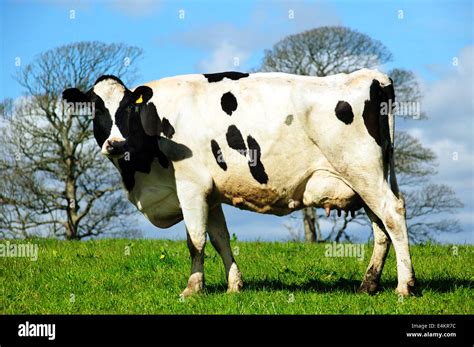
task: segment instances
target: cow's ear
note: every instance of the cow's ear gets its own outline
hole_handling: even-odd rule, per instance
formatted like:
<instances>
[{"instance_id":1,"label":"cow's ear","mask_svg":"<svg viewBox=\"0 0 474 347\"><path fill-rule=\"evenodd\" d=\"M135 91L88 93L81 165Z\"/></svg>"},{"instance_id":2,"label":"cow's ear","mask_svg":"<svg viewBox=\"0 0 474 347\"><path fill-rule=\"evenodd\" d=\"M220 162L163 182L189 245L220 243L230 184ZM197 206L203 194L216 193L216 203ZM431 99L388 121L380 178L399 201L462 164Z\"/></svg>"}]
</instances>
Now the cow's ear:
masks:
<instances>
[{"instance_id":1,"label":"cow's ear","mask_svg":"<svg viewBox=\"0 0 474 347\"><path fill-rule=\"evenodd\" d=\"M155 105L151 102L143 106L140 111L140 117L143 128L147 136L159 136L161 132L162 128L162 124L156 109Z\"/></svg>"},{"instance_id":2,"label":"cow's ear","mask_svg":"<svg viewBox=\"0 0 474 347\"><path fill-rule=\"evenodd\" d=\"M145 104L152 98L153 94L153 92L151 88L147 86L139 86L133 91L132 96L132 103L135 105Z\"/></svg>"},{"instance_id":3,"label":"cow's ear","mask_svg":"<svg viewBox=\"0 0 474 347\"><path fill-rule=\"evenodd\" d=\"M87 95L78 89L76 88L70 88L63 91L62 96L63 99L69 102L85 102L89 101Z\"/></svg>"}]
</instances>

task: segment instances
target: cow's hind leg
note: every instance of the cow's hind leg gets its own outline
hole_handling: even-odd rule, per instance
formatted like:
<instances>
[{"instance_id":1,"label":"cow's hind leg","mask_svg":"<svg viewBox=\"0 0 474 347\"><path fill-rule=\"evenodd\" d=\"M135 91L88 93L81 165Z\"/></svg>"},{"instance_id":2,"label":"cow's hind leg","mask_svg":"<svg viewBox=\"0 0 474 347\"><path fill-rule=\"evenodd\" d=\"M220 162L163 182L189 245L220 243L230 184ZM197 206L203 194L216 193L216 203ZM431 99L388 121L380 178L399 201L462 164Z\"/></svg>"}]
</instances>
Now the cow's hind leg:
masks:
<instances>
[{"instance_id":1,"label":"cow's hind leg","mask_svg":"<svg viewBox=\"0 0 474 347\"><path fill-rule=\"evenodd\" d=\"M241 278L241 274L233 257L230 245L229 233L227 227L221 204L218 205L209 210L208 233L212 244L221 257L223 261L226 273L226 277L228 282L228 292L238 292L242 287L243 283Z\"/></svg>"},{"instance_id":2,"label":"cow's hind leg","mask_svg":"<svg viewBox=\"0 0 474 347\"><path fill-rule=\"evenodd\" d=\"M415 276L409 250L409 243L405 215L404 199L395 196L386 182L381 185L379 189L369 189L365 192L359 189L360 195L364 201L372 211L382 222L393 244L396 255L398 280L397 293L401 295L406 296L410 294L415 284Z\"/></svg>"},{"instance_id":3,"label":"cow's hind leg","mask_svg":"<svg viewBox=\"0 0 474 347\"><path fill-rule=\"evenodd\" d=\"M363 280L359 288L358 292L365 292L372 294L376 292L378 288L380 279L384 265L390 246L390 239L385 231L382 223L378 217L368 208L366 206L365 210L371 222L374 236L374 246L373 253Z\"/></svg>"}]
</instances>

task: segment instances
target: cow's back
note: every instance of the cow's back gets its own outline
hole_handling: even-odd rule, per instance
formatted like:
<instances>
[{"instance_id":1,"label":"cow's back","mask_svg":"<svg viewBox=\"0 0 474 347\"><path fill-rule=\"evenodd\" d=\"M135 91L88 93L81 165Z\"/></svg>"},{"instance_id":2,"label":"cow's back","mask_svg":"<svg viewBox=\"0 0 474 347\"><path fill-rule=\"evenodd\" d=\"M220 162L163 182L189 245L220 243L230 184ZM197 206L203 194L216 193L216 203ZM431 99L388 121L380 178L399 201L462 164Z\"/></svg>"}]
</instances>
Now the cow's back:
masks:
<instances>
[{"instance_id":1,"label":"cow's back","mask_svg":"<svg viewBox=\"0 0 474 347\"><path fill-rule=\"evenodd\" d=\"M210 173L224 201L240 207L263 212L282 214L289 213L289 201L301 201L307 181L317 170L336 171L319 144L325 149L331 144L340 151L344 143L370 143L370 139L364 139L366 132L364 123L360 116L363 112L364 102L369 96L369 87L374 78L382 79L386 76L371 70L362 70L353 74L341 74L323 78L300 76L277 73L259 73L235 80L226 78L212 83L202 75L179 76L149 83L155 93L152 100L156 106L160 117L168 120L175 130L171 140L190 149L195 161L201 163ZM354 117L350 126L334 115L336 106L340 100L350 103Z\"/></svg>"}]
</instances>

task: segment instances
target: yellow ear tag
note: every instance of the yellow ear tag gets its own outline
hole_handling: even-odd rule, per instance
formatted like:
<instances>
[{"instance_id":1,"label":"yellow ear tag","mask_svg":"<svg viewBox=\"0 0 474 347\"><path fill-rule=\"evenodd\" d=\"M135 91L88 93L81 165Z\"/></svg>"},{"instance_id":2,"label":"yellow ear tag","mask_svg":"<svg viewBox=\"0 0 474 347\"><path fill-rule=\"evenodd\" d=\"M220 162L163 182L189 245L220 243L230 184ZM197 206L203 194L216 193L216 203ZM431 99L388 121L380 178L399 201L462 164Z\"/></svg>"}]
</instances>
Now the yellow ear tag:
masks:
<instances>
[{"instance_id":1,"label":"yellow ear tag","mask_svg":"<svg viewBox=\"0 0 474 347\"><path fill-rule=\"evenodd\" d=\"M141 104L143 101L142 95L140 95L140 97L134 102L137 104Z\"/></svg>"}]
</instances>

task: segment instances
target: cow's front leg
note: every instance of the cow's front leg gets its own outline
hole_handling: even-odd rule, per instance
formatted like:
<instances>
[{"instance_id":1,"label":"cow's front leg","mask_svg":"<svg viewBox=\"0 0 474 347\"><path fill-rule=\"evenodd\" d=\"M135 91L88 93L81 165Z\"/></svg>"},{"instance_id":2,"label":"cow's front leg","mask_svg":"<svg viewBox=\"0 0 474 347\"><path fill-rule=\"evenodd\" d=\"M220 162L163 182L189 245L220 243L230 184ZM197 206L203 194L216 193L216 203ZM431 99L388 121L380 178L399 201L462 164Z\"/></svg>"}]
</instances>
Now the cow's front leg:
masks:
<instances>
[{"instance_id":1,"label":"cow's front leg","mask_svg":"<svg viewBox=\"0 0 474 347\"><path fill-rule=\"evenodd\" d=\"M228 281L228 292L239 292L243 285L241 275L234 258L231 250L229 234L226 223L221 204L218 205L209 210L208 232L212 244L221 257L223 261L226 273L226 277Z\"/></svg>"},{"instance_id":2,"label":"cow's front leg","mask_svg":"<svg viewBox=\"0 0 474 347\"><path fill-rule=\"evenodd\" d=\"M204 287L204 255L205 237L204 233L204 242L201 241L199 236L192 237L190 232L187 228L187 243L191 258L191 274L188 280L187 286L181 294L184 297L190 296L190 295L201 292Z\"/></svg>"},{"instance_id":3,"label":"cow's front leg","mask_svg":"<svg viewBox=\"0 0 474 347\"><path fill-rule=\"evenodd\" d=\"M208 208L207 197L210 191L207 187L189 182L177 182L177 191L187 231L187 243L191 257L191 274L189 278L187 286L181 295L185 297L200 292L204 287L204 251L206 240L206 232L208 216Z\"/></svg>"}]
</instances>

